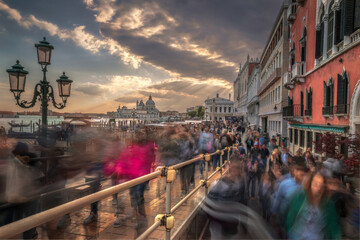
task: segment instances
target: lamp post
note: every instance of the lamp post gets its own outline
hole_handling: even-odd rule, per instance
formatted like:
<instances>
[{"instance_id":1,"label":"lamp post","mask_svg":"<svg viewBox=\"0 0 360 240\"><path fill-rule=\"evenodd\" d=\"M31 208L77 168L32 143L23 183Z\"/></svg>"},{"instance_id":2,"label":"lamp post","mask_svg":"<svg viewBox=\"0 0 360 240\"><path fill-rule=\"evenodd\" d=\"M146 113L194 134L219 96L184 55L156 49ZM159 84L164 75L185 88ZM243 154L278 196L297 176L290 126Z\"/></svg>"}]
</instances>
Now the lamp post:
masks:
<instances>
[{"instance_id":1,"label":"lamp post","mask_svg":"<svg viewBox=\"0 0 360 240\"><path fill-rule=\"evenodd\" d=\"M31 101L20 100L21 93L25 91L26 76L29 71L25 71L23 65L22 67L17 59L15 66L14 64L11 69L7 69L9 76L10 90L14 95L16 102L16 104L22 108L32 108L38 100L41 102L42 122L42 136L46 138L47 130L47 120L48 102L52 101L53 106L58 109L62 109L66 106L67 98L70 96L71 84L73 81L68 78L65 74L65 72L57 79L59 95L62 99L62 103L57 103L55 100L53 87L49 83L46 78L47 66L51 64L51 58L52 50L55 48L47 42L45 36L42 41L35 45L37 52L38 62L40 65L43 72L43 79L38 83L35 86L33 97Z\"/></svg>"}]
</instances>

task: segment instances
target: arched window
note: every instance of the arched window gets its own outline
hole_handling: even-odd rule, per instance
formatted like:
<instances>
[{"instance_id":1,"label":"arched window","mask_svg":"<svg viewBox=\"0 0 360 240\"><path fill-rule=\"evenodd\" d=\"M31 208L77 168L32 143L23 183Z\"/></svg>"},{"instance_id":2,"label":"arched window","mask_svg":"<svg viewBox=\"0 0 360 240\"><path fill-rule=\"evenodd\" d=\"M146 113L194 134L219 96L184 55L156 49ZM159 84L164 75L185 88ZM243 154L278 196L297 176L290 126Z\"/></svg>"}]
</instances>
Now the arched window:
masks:
<instances>
[{"instance_id":1,"label":"arched window","mask_svg":"<svg viewBox=\"0 0 360 240\"><path fill-rule=\"evenodd\" d=\"M324 83L324 98L323 111L323 115L332 115L333 113L333 86L333 81L331 77L326 84L325 80Z\"/></svg>"},{"instance_id":2,"label":"arched window","mask_svg":"<svg viewBox=\"0 0 360 240\"><path fill-rule=\"evenodd\" d=\"M328 27L327 44L327 51L331 50L333 46L333 42L334 28L334 9L333 11L334 0L332 0L329 6L329 12Z\"/></svg>"}]
</instances>

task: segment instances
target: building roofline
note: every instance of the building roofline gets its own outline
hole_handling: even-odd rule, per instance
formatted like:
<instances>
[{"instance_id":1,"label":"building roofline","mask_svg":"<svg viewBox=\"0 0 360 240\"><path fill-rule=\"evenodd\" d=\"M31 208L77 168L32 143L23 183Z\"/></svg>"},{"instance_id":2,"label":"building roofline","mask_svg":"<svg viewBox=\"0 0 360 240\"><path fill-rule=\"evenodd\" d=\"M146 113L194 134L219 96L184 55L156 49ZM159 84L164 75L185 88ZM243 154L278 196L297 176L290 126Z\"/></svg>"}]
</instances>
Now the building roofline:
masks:
<instances>
[{"instance_id":1,"label":"building roofline","mask_svg":"<svg viewBox=\"0 0 360 240\"><path fill-rule=\"evenodd\" d=\"M260 58L260 63L262 63L265 54L269 46L270 42L271 38L272 40L273 34L283 14L283 10L284 12L288 7L288 0L283 0L283 2L281 6L275 21L269 36L266 43L264 47L264 49Z\"/></svg>"}]
</instances>

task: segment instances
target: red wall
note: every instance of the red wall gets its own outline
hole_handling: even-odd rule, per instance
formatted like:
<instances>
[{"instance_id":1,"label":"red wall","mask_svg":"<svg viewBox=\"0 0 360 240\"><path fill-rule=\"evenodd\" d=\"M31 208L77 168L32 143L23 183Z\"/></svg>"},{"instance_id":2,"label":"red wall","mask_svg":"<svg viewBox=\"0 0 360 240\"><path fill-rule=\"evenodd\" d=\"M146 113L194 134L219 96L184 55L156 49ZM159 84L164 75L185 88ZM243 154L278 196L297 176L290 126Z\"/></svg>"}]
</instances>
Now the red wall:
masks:
<instances>
[{"instance_id":1,"label":"red wall","mask_svg":"<svg viewBox=\"0 0 360 240\"><path fill-rule=\"evenodd\" d=\"M315 31L316 23L316 1L312 0L306 0L304 6L298 7L295 22L292 24L290 29L291 33L290 37L292 41L291 40L290 49L295 41L295 58L296 62L301 62L301 57L300 53L301 47L299 41L302 37L304 28L305 26L307 29L306 56L306 67L307 71L308 71L314 68L315 52L316 29Z\"/></svg>"},{"instance_id":2,"label":"red wall","mask_svg":"<svg viewBox=\"0 0 360 240\"><path fill-rule=\"evenodd\" d=\"M294 89L288 94L294 98L294 104L300 104L300 91L303 91L304 95L304 110L306 105L306 91L311 86L313 92L312 113L312 119L306 118L304 116L304 123L313 124L325 124L329 123L332 125L349 125L349 119L340 116L340 119L333 115L333 119L327 118L325 119L322 115L323 99L324 89L323 91L324 81L327 83L331 75L334 85L334 94L333 105L336 106L337 100L337 74L342 74L344 67L349 77L349 99L348 103L350 106L352 95L356 84L360 79L360 43L357 46L347 51L313 72L306 77L306 82L300 85L296 84ZM316 0L306 0L304 6L298 8L295 22L291 26L291 31L290 35L291 41L290 47L292 47L293 42L295 42L295 58L296 62L300 62L301 60L300 52L301 48L299 41L303 34L304 25L307 29L306 69L308 73L310 71L314 68L315 59L316 23ZM342 59L342 63L338 60Z\"/></svg>"},{"instance_id":3,"label":"red wall","mask_svg":"<svg viewBox=\"0 0 360 240\"><path fill-rule=\"evenodd\" d=\"M306 105L306 91L311 85L313 92L312 115L311 120L304 117L304 123L323 124L329 123L332 125L349 125L349 120L342 117L339 120L334 114L333 119L326 119L322 116L323 98L324 98L323 81L328 82L329 77L331 76L334 84L334 96L333 103L336 107L337 99L337 74L342 74L344 67L349 77L349 99L348 104L351 104L351 98L355 88L356 83L360 80L360 43L357 46L340 55L329 62L306 77L306 81L301 85L296 84L290 95L294 96L294 104L300 104L300 91L304 91L304 110ZM342 59L342 63L338 60Z\"/></svg>"}]
</instances>

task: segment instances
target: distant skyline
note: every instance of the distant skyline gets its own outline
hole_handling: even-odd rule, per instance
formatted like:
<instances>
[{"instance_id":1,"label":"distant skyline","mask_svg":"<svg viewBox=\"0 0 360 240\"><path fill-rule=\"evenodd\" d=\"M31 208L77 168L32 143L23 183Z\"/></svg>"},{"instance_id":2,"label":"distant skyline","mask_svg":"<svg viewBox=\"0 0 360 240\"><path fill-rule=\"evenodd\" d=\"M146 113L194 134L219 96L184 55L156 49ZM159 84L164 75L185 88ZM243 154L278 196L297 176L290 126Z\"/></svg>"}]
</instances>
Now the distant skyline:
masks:
<instances>
[{"instance_id":1,"label":"distant skyline","mask_svg":"<svg viewBox=\"0 0 360 240\"><path fill-rule=\"evenodd\" d=\"M189 107L203 104L205 99L213 97L218 93L222 97L227 98L232 91L232 84L235 79L240 63L244 63L248 54L253 58L260 57L283 0L240 0L236 1L218 0L128 0L124 1L108 0L54 0L50 1L0 0L0 111L12 111L17 112L26 110L15 105L15 100L9 89L7 70L18 60L29 72L23 99L30 100L35 84L42 76L37 60L35 44L45 36L54 47L52 62L48 69L48 81L57 89L55 81L65 70L67 76L73 80L72 93L66 108L61 112L105 113L109 111L115 111L118 106L134 107L137 99L145 100L152 95L157 107L160 111L173 110L184 112ZM35 107L27 111L38 111L41 106L38 102Z\"/></svg>"}]
</instances>

